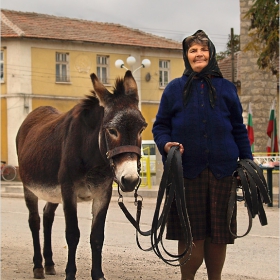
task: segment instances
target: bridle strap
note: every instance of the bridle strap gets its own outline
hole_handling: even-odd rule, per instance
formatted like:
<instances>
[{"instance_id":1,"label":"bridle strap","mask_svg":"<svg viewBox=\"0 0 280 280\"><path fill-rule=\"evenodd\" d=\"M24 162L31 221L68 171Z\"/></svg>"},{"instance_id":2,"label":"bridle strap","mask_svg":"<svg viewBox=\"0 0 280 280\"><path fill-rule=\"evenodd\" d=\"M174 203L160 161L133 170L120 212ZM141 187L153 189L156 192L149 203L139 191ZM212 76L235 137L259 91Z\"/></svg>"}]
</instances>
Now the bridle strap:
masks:
<instances>
[{"instance_id":1,"label":"bridle strap","mask_svg":"<svg viewBox=\"0 0 280 280\"><path fill-rule=\"evenodd\" d=\"M140 157L141 157L141 150L138 146L128 145L123 145L125 146L121 146L115 147L115 148L108 151L107 151L106 155L108 159L110 159L119 154L126 153L130 153L128 152L135 153Z\"/></svg>"},{"instance_id":2,"label":"bridle strap","mask_svg":"<svg viewBox=\"0 0 280 280\"><path fill-rule=\"evenodd\" d=\"M141 154L141 150L138 146L130 145L125 145L116 147L110 150L109 149L108 141L107 136L105 131L105 137L106 147L107 149L106 156L109 161L110 166L114 176L114 181L119 185L120 183L117 179L115 175L115 167L114 160L113 158L117 155L124 153L133 153L137 154L138 158L138 175L140 172L141 166L140 162Z\"/></svg>"},{"instance_id":3,"label":"bridle strap","mask_svg":"<svg viewBox=\"0 0 280 280\"><path fill-rule=\"evenodd\" d=\"M181 266L189 260L192 250L192 236L191 229L186 207L185 195L183 178L182 163L181 155L178 146L173 146L168 153L163 173L159 187L156 206L151 228L152 229L145 232L140 230L140 221L142 205L142 200L137 200L137 194L135 191L135 204L137 207L136 221L132 216L124 205L121 194L118 203L127 218L136 229L136 241L139 248L144 251L148 251L153 250L158 257L168 264L174 266ZM175 255L168 252L164 246L162 239L171 205L174 199L175 198L177 208L185 243L186 244L185 251L181 254ZM138 233L144 236L150 236L151 242L151 248L143 249L140 244L138 237ZM162 249L167 256L170 258L166 258L162 253ZM185 259L177 264L173 263L183 259ZM165 200L163 203L164 197L165 194Z\"/></svg>"}]
</instances>

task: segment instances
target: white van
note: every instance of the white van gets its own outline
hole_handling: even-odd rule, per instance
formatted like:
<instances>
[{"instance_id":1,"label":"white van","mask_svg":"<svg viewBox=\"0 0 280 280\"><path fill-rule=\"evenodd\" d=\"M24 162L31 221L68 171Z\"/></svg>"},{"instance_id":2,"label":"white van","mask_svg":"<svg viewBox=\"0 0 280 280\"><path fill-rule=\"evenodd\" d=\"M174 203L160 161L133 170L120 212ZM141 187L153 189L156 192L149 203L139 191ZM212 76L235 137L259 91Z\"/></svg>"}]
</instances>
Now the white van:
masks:
<instances>
[{"instance_id":1,"label":"white van","mask_svg":"<svg viewBox=\"0 0 280 280\"><path fill-rule=\"evenodd\" d=\"M146 161L147 157L149 157L150 163L150 169L151 173L155 173L156 171L156 145L154 141L155 140L142 140L142 145L141 149L142 161L141 159L142 171L145 172L146 172Z\"/></svg>"}]
</instances>

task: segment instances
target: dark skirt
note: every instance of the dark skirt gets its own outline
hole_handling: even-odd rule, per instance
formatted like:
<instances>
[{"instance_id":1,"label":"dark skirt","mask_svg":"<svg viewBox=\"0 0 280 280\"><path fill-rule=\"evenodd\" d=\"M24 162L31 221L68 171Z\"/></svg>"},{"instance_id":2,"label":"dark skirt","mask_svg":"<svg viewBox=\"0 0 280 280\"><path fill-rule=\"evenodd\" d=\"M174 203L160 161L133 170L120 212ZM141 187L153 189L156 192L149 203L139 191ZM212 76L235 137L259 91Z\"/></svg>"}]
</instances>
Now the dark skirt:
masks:
<instances>
[{"instance_id":1,"label":"dark skirt","mask_svg":"<svg viewBox=\"0 0 280 280\"><path fill-rule=\"evenodd\" d=\"M234 244L234 239L230 233L227 224L227 208L233 181L232 176L225 177L217 180L209 169L205 169L199 176L194 179L184 179L184 183L188 216L189 216L193 240L203 240L210 236L212 243L225 244ZM166 238L172 240L179 240L183 239L183 236L176 206L176 201L174 200L172 204L167 223L167 229ZM231 223L231 231L235 234L237 230L236 215L236 206Z\"/></svg>"}]
</instances>

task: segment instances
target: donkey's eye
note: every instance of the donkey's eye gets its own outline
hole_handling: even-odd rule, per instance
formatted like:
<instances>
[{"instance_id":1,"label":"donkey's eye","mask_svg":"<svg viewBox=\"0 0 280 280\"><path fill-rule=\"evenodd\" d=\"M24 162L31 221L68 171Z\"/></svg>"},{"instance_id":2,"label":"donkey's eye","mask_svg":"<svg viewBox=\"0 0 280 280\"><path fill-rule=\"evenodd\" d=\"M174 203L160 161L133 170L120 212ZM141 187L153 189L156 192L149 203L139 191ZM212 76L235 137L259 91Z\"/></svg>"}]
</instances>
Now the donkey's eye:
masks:
<instances>
[{"instance_id":1,"label":"donkey's eye","mask_svg":"<svg viewBox=\"0 0 280 280\"><path fill-rule=\"evenodd\" d=\"M144 131L146 127L143 127L139 132L140 136L141 135L143 131Z\"/></svg>"},{"instance_id":2,"label":"donkey's eye","mask_svg":"<svg viewBox=\"0 0 280 280\"><path fill-rule=\"evenodd\" d=\"M118 136L118 133L116 129L110 128L109 127L108 131L110 134L116 137Z\"/></svg>"}]
</instances>

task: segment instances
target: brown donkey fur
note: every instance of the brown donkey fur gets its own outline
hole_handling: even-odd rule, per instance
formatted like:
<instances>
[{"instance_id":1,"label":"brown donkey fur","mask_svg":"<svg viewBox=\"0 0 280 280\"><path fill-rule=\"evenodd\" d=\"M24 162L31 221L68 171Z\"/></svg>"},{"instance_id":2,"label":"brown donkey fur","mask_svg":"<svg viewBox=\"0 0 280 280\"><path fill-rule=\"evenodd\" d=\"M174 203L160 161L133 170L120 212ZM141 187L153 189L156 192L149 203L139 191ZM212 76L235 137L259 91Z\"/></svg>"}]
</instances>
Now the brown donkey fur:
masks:
<instances>
[{"instance_id":1,"label":"brown donkey fur","mask_svg":"<svg viewBox=\"0 0 280 280\"><path fill-rule=\"evenodd\" d=\"M139 100L136 83L130 71L127 71L123 79L117 78L114 91L110 93L98 80L95 74L91 74L94 91L68 112L60 113L55 108L47 106L37 108L29 114L22 124L18 132L16 140L20 174L23 183L25 200L29 213L29 226L32 233L34 248L34 278L40 279L44 278L44 274L55 274L51 243L51 232L55 211L59 203L62 203L65 216L66 228L66 239L68 246L68 259L66 267L66 280L75 280L76 270L75 255L80 236L77 214L77 202L92 200L92 225L90 239L92 254L92 266L91 277L95 280L105 280L102 270L102 249L104 238L104 227L107 211L112 193L112 181L116 179L123 191L133 191L140 181L138 172L140 156L141 134L147 125L138 107ZM44 235L43 257L41 251L39 238L40 220L38 209L38 199L46 200L43 216ZM106 153L112 155L109 159ZM43 258L45 262L43 267Z\"/></svg>"}]
</instances>

